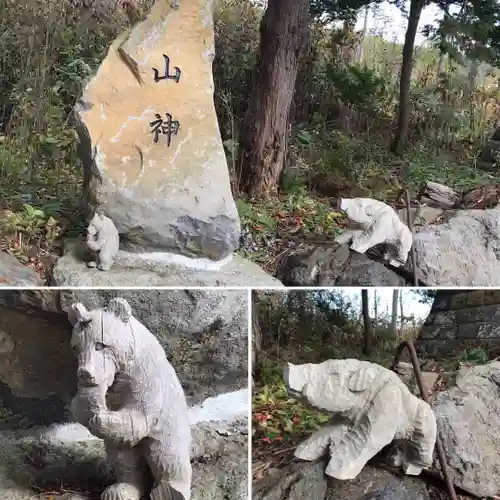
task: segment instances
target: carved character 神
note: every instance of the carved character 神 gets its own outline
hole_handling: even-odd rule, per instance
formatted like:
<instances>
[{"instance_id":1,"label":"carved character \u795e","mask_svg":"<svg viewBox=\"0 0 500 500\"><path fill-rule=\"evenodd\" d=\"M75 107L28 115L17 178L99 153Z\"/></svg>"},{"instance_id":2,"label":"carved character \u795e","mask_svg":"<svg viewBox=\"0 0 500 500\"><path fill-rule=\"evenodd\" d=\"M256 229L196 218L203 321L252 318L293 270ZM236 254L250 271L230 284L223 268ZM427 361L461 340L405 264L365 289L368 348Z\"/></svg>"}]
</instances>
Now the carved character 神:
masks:
<instances>
[{"instance_id":1,"label":"carved character \u795e","mask_svg":"<svg viewBox=\"0 0 500 500\"><path fill-rule=\"evenodd\" d=\"M319 364L288 365L284 371L285 381L291 393L303 398L313 407L333 414L331 424L317 431L296 449L295 456L305 460L316 460L328 452L331 457L326 469L326 474L339 479L353 479L358 475L366 463L385 447L394 442L402 445L398 459L406 474L417 475L425 468L431 466L437 433L436 419L430 405L413 395L395 373L377 364L351 359L341 360L329 360Z\"/></svg>"},{"instance_id":2,"label":"carved character \u795e","mask_svg":"<svg viewBox=\"0 0 500 500\"><path fill-rule=\"evenodd\" d=\"M335 240L339 243L350 243L350 249L363 254L368 250L376 245L386 243L391 249L384 257L395 267L400 267L406 263L413 240L411 232L407 226L401 220L393 208L380 201L367 198L340 198L338 205L341 210L347 213L348 218L361 226L361 230L347 230Z\"/></svg>"},{"instance_id":3,"label":"carved character \u795e","mask_svg":"<svg viewBox=\"0 0 500 500\"><path fill-rule=\"evenodd\" d=\"M106 271L110 269L113 264L119 248L119 234L112 220L104 215L100 215L96 213L90 222L87 231L87 239L86 241L88 248L97 254L97 261L92 261L88 263L88 267L96 267L101 270Z\"/></svg>"},{"instance_id":4,"label":"carved character \u795e","mask_svg":"<svg viewBox=\"0 0 500 500\"><path fill-rule=\"evenodd\" d=\"M101 496L101 500L139 500L148 494L151 500L190 500L192 470L190 460L191 431L186 400L180 382L163 349L153 334L132 315L131 307L125 299L116 298L111 300L106 308L88 311L82 303L73 304L68 314L69 319L73 326L71 344L78 361L78 391L71 405L74 418L96 436L104 440L108 459L116 474L116 483L108 487Z\"/></svg>"}]
</instances>

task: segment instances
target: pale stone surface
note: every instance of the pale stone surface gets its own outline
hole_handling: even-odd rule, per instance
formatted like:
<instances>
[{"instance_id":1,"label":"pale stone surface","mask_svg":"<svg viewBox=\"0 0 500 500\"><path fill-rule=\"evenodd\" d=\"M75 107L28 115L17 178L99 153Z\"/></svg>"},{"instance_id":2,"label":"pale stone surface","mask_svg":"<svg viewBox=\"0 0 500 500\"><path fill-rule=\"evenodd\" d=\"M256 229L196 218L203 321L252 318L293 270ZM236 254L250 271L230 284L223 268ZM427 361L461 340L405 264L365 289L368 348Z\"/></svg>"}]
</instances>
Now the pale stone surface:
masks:
<instances>
[{"instance_id":1,"label":"pale stone surface","mask_svg":"<svg viewBox=\"0 0 500 500\"><path fill-rule=\"evenodd\" d=\"M161 265L145 261L122 258L122 252L118 252L114 266L107 273L97 273L87 267L81 256L81 252L77 245L68 244L67 251L64 256L58 259L53 271L53 286L68 287L122 287L126 288L131 286L154 287L161 286L186 287L282 287L282 283L268 274L257 265L252 262L237 255L233 256L229 262L219 270L208 270L192 269L175 265Z\"/></svg>"},{"instance_id":2,"label":"pale stone surface","mask_svg":"<svg viewBox=\"0 0 500 500\"><path fill-rule=\"evenodd\" d=\"M351 249L362 254L376 245L384 243L389 245L389 252L386 256L392 266L399 267L406 263L412 244L412 235L408 227L403 223L394 209L383 202L368 198L340 198L340 209L346 212L349 219L361 226L360 230L347 230L335 240L340 244L350 243Z\"/></svg>"},{"instance_id":3,"label":"pale stone surface","mask_svg":"<svg viewBox=\"0 0 500 500\"><path fill-rule=\"evenodd\" d=\"M414 241L420 279L429 286L474 287L500 286L500 206L492 209L480 210L467 210L459 211L445 223L425 226L414 235Z\"/></svg>"},{"instance_id":4,"label":"pale stone surface","mask_svg":"<svg viewBox=\"0 0 500 500\"><path fill-rule=\"evenodd\" d=\"M343 360L329 360L319 364L294 365L289 363L284 371L284 379L292 394L297 394L314 407L335 414L332 424L317 431L296 449L295 455L301 459L311 461L321 457L328 451L331 456L325 474L340 479L351 479L356 477L368 461L386 446L396 440L404 442L402 467L406 470L410 467L412 474L418 474L424 468L431 466L436 438L436 419L429 405L411 394L406 386L394 372L373 363L351 359Z\"/></svg>"},{"instance_id":5,"label":"pale stone surface","mask_svg":"<svg viewBox=\"0 0 500 500\"><path fill-rule=\"evenodd\" d=\"M87 231L87 236L86 243L90 250L96 254L96 259L88 262L88 266L92 268L97 268L103 271L108 271L113 264L119 248L119 234L112 220L105 216L96 213L90 222Z\"/></svg>"},{"instance_id":6,"label":"pale stone surface","mask_svg":"<svg viewBox=\"0 0 500 500\"><path fill-rule=\"evenodd\" d=\"M43 286L43 281L36 271L23 265L14 257L4 252L0 251L0 288L4 287L21 286Z\"/></svg>"},{"instance_id":7,"label":"pale stone surface","mask_svg":"<svg viewBox=\"0 0 500 500\"><path fill-rule=\"evenodd\" d=\"M177 10L172 10L168 0L157 0L146 20L122 35L114 42L95 76L88 84L75 109L82 143L82 156L87 174L99 172L102 182L92 182L97 204L103 212L113 220L122 236L122 244L132 251L168 251L196 257L202 256L217 260L231 254L239 245L240 222L231 191L227 164L218 126L213 99L212 61L214 56L214 40L212 10L213 0L183 0ZM156 120L163 120L164 128L155 141L154 128ZM169 58L169 72L174 78L162 79L167 71L165 55ZM171 135L164 133L169 129L175 132Z\"/></svg>"},{"instance_id":8,"label":"pale stone surface","mask_svg":"<svg viewBox=\"0 0 500 500\"><path fill-rule=\"evenodd\" d=\"M191 433L186 400L178 377L157 340L133 315L130 305L125 299L117 298L111 300L106 308L88 311L82 303L74 303L68 314L69 321L74 325L71 344L78 361L78 391L71 405L73 414L77 421L88 428L92 434L104 440L107 456L116 474L116 481L103 492L101 500L139 500L149 493L153 499L169 498L170 487L181 494L184 500L190 500L192 471L190 460ZM154 486L148 483L148 466L154 477Z\"/></svg>"},{"instance_id":9,"label":"pale stone surface","mask_svg":"<svg viewBox=\"0 0 500 500\"><path fill-rule=\"evenodd\" d=\"M488 364L460 370L455 378L455 385L437 395L436 399L431 403L436 415L440 434L454 482L458 486L465 488L479 498L496 496L500 490L500 405L500 362L492 362Z\"/></svg>"},{"instance_id":10,"label":"pale stone surface","mask_svg":"<svg viewBox=\"0 0 500 500\"><path fill-rule=\"evenodd\" d=\"M38 497L33 488L34 484L46 491L58 490L61 484L67 488L74 490L80 500L90 500L88 492L102 491L114 478L111 469L105 465L105 449L103 441L83 432L82 427L77 424L61 426L41 427L24 431L0 431L0 498L12 500L33 500ZM247 489L247 446L248 420L202 422L192 428L193 441L190 452L193 463L193 485L192 500L248 500ZM69 493L53 494L53 500L74 500Z\"/></svg>"}]
</instances>

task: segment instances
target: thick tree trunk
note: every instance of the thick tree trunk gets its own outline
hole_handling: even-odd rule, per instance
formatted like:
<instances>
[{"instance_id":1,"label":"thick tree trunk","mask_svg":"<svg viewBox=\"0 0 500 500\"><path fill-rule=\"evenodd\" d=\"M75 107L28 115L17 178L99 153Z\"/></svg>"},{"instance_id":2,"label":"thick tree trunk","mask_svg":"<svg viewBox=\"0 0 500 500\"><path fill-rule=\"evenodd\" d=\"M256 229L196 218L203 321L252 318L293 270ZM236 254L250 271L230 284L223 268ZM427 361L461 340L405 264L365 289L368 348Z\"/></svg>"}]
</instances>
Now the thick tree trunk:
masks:
<instances>
[{"instance_id":1,"label":"thick tree trunk","mask_svg":"<svg viewBox=\"0 0 500 500\"><path fill-rule=\"evenodd\" d=\"M367 5L365 9L364 20L362 34L359 46L358 59L360 66L363 62L364 58L364 44L368 31L368 22L370 10L370 5Z\"/></svg>"},{"instance_id":2,"label":"thick tree trunk","mask_svg":"<svg viewBox=\"0 0 500 500\"><path fill-rule=\"evenodd\" d=\"M284 163L287 125L297 77L299 59L307 38L309 15L309 0L269 0L267 9L261 24L260 54L254 75L254 83L247 113L241 130L239 158L237 163L238 189L252 197L261 198L277 191L279 178Z\"/></svg>"},{"instance_id":3,"label":"thick tree trunk","mask_svg":"<svg viewBox=\"0 0 500 500\"><path fill-rule=\"evenodd\" d=\"M425 4L425 0L412 0L411 2L408 22L403 49L403 57L401 69L400 82L399 110L398 117L398 125L391 149L395 154L402 155L406 145L409 127L410 111L410 89L413 61L413 53L418 26L423 8Z\"/></svg>"},{"instance_id":4,"label":"thick tree trunk","mask_svg":"<svg viewBox=\"0 0 500 500\"><path fill-rule=\"evenodd\" d=\"M391 324L390 328L391 330L391 338L396 341L398 336L397 333L398 306L398 296L399 290L394 288L393 293L392 309Z\"/></svg>"},{"instance_id":5,"label":"thick tree trunk","mask_svg":"<svg viewBox=\"0 0 500 500\"><path fill-rule=\"evenodd\" d=\"M368 289L361 289L362 303L362 308L364 329L363 346L363 355L370 355L371 351L371 347L372 327L369 312L369 304Z\"/></svg>"}]
</instances>

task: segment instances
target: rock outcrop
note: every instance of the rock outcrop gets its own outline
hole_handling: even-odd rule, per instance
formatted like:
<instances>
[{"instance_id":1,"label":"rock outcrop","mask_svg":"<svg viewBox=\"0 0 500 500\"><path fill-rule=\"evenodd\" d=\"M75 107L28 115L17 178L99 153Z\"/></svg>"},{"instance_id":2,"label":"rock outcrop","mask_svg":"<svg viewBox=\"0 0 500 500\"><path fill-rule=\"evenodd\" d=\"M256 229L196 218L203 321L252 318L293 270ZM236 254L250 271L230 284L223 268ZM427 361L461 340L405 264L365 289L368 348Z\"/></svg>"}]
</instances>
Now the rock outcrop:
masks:
<instances>
[{"instance_id":1,"label":"rock outcrop","mask_svg":"<svg viewBox=\"0 0 500 500\"><path fill-rule=\"evenodd\" d=\"M494 497L500 493L500 435L498 431L500 427L500 362L493 362L485 365L462 369L458 372L454 386L438 394L432 405L437 417L438 427L454 482L459 486L479 497Z\"/></svg>"},{"instance_id":2,"label":"rock outcrop","mask_svg":"<svg viewBox=\"0 0 500 500\"><path fill-rule=\"evenodd\" d=\"M41 278L34 269L31 269L23 265L14 257L6 253L0 251L0 287L11 286L43 286L43 282Z\"/></svg>"},{"instance_id":3,"label":"rock outcrop","mask_svg":"<svg viewBox=\"0 0 500 500\"><path fill-rule=\"evenodd\" d=\"M327 463L323 462L294 464L276 471L264 480L253 482L253 500L430 500L425 483L419 479L398 477L385 470L367 465L355 479L343 481L328 478L323 474Z\"/></svg>"},{"instance_id":4,"label":"rock outcrop","mask_svg":"<svg viewBox=\"0 0 500 500\"><path fill-rule=\"evenodd\" d=\"M414 242L420 279L429 286L474 287L500 286L500 208L496 207L492 209L480 210L467 210L459 211L444 223L427 225L419 229L414 236Z\"/></svg>"}]
</instances>

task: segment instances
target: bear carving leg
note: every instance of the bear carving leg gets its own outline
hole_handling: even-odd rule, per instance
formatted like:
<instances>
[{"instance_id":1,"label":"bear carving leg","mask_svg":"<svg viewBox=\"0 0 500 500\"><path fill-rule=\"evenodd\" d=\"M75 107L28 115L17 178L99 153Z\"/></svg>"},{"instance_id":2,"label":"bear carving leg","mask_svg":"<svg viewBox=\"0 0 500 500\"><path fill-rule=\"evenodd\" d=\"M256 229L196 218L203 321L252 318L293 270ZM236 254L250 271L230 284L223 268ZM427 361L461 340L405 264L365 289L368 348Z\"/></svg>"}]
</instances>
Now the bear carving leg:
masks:
<instances>
[{"instance_id":1,"label":"bear carving leg","mask_svg":"<svg viewBox=\"0 0 500 500\"><path fill-rule=\"evenodd\" d=\"M123 448L117 449L110 442L105 442L107 455L107 458L115 473L117 482L109 486L101 495L101 500L141 500L149 491L149 478L147 464L137 448Z\"/></svg>"},{"instance_id":2,"label":"bear carving leg","mask_svg":"<svg viewBox=\"0 0 500 500\"><path fill-rule=\"evenodd\" d=\"M109 261L104 262L101 260L99 264L97 266L98 269L102 271L107 271L112 268L113 262L114 261L109 262Z\"/></svg>"},{"instance_id":3,"label":"bear carving leg","mask_svg":"<svg viewBox=\"0 0 500 500\"><path fill-rule=\"evenodd\" d=\"M101 495L101 500L140 500L144 496L143 492L134 485L127 483L115 483L107 488Z\"/></svg>"},{"instance_id":4,"label":"bear carving leg","mask_svg":"<svg viewBox=\"0 0 500 500\"><path fill-rule=\"evenodd\" d=\"M331 458L326 470L326 474L340 480L353 479L359 474L368 461L372 458L383 448L392 442L395 436L395 429L393 416L387 415L374 415L372 409L372 414L367 414L349 430L347 434L337 443L331 442Z\"/></svg>"}]
</instances>

